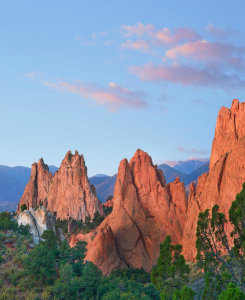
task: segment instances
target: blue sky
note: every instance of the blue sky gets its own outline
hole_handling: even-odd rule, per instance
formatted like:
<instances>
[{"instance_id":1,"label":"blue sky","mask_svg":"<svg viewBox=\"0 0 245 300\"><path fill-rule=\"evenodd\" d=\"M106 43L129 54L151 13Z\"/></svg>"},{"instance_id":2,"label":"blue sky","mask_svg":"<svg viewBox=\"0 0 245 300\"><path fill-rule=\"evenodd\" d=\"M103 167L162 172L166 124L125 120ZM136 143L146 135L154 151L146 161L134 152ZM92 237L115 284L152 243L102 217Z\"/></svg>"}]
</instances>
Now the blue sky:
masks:
<instances>
[{"instance_id":1,"label":"blue sky","mask_svg":"<svg viewBox=\"0 0 245 300\"><path fill-rule=\"evenodd\" d=\"M221 106L230 106L234 97L244 101L245 77L245 23L244 19L245 1L237 1L155 1L18 1L2 1L0 5L0 35L1 39L0 56L0 135L1 139L0 156L0 164L13 166L18 165L29 166L43 156L46 163L59 166L67 150L77 150L84 155L90 176L99 173L114 174L121 159L125 157L130 158L138 147L148 152L156 163L169 160L183 160L192 157L208 157L210 153L217 115Z\"/></svg>"}]
</instances>

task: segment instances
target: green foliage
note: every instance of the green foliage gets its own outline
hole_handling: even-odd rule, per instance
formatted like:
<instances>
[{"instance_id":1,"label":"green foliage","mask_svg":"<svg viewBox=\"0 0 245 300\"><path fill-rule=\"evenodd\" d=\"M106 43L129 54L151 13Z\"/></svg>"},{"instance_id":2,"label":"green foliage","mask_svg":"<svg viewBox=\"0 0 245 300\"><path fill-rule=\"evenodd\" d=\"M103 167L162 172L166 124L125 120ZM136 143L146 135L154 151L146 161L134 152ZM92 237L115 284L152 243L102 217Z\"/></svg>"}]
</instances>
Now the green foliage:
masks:
<instances>
[{"instance_id":1,"label":"green foliage","mask_svg":"<svg viewBox=\"0 0 245 300\"><path fill-rule=\"evenodd\" d=\"M44 241L45 245L50 249L57 249L58 245L58 241L55 233L51 230L45 230L42 235L41 237Z\"/></svg>"},{"instance_id":2,"label":"green foliage","mask_svg":"<svg viewBox=\"0 0 245 300\"><path fill-rule=\"evenodd\" d=\"M205 285L203 293L203 299L218 299L219 295L226 287L231 280L236 286L240 287L243 292L245 291L245 261L244 257L245 243L245 183L241 192L236 196L236 200L233 202L229 211L229 221L233 226L233 230L231 234L232 242L229 242L229 238L226 233L225 228L227 221L224 214L219 211L219 207L215 205L212 210L212 215L209 214L209 210L200 213L198 221L196 234L197 238L196 243L198 264L200 268L204 269L205 273Z\"/></svg>"},{"instance_id":3,"label":"green foliage","mask_svg":"<svg viewBox=\"0 0 245 300\"><path fill-rule=\"evenodd\" d=\"M17 230L18 226L16 221L14 220L13 219L13 215L12 217L11 213L7 212L4 212L0 213L0 230Z\"/></svg>"},{"instance_id":4,"label":"green foliage","mask_svg":"<svg viewBox=\"0 0 245 300\"><path fill-rule=\"evenodd\" d=\"M244 300L245 298L245 294L237 287L232 283L229 283L226 290L222 292L220 296L219 295L219 300Z\"/></svg>"},{"instance_id":5,"label":"green foliage","mask_svg":"<svg viewBox=\"0 0 245 300\"><path fill-rule=\"evenodd\" d=\"M105 216L108 216L112 211L112 207L105 207L103 204L103 210L105 214Z\"/></svg>"},{"instance_id":6,"label":"green foliage","mask_svg":"<svg viewBox=\"0 0 245 300\"><path fill-rule=\"evenodd\" d=\"M26 209L27 211L27 205L26 204L22 204L21 207L21 212L25 211Z\"/></svg>"},{"instance_id":7,"label":"green foliage","mask_svg":"<svg viewBox=\"0 0 245 300\"><path fill-rule=\"evenodd\" d=\"M156 266L153 267L151 274L151 282L155 285L157 289L161 291L161 299L171 299L173 294L176 289L178 290L182 288L188 281L188 275L190 271L189 266L187 265L183 256L181 253L182 249L182 245L172 245L170 236L167 236L163 243L160 246L160 254L158 258Z\"/></svg>"},{"instance_id":8,"label":"green foliage","mask_svg":"<svg viewBox=\"0 0 245 300\"><path fill-rule=\"evenodd\" d=\"M50 250L44 243L40 243L29 253L28 257L25 258L24 263L24 269L27 275L29 275L31 279L37 282L39 282L43 284L48 284L53 283L54 280L56 275L55 262L55 256L52 250Z\"/></svg>"},{"instance_id":9,"label":"green foliage","mask_svg":"<svg viewBox=\"0 0 245 300\"><path fill-rule=\"evenodd\" d=\"M93 263L89 262L88 261L83 269L82 276L79 289L80 291L80 296L85 299L96 299L97 289L99 285L101 278L101 272Z\"/></svg>"},{"instance_id":10,"label":"green foliage","mask_svg":"<svg viewBox=\"0 0 245 300\"><path fill-rule=\"evenodd\" d=\"M173 300L193 300L194 298L194 294L195 294L193 290L189 287L185 286L180 290L175 290L174 294L173 295Z\"/></svg>"},{"instance_id":11,"label":"green foliage","mask_svg":"<svg viewBox=\"0 0 245 300\"><path fill-rule=\"evenodd\" d=\"M72 271L72 267L68 262L60 267L60 276L55 282L53 288L52 286L51 292L53 295L55 299L59 300L74 299L78 299L78 295L79 283L74 276L73 269Z\"/></svg>"},{"instance_id":12,"label":"green foliage","mask_svg":"<svg viewBox=\"0 0 245 300\"><path fill-rule=\"evenodd\" d=\"M68 220L61 220L59 217L57 220L56 218L55 225L55 226L61 228L64 234L67 234L68 232Z\"/></svg>"},{"instance_id":13,"label":"green foliage","mask_svg":"<svg viewBox=\"0 0 245 300\"><path fill-rule=\"evenodd\" d=\"M231 234L234 240L234 249L236 256L237 257L238 257L240 262L244 265L243 256L244 258L245 250L245 184L244 182L242 191L236 196L236 200L233 202L229 211L229 217L230 221L234 228L234 229ZM245 276L245 273L243 273L243 276Z\"/></svg>"},{"instance_id":14,"label":"green foliage","mask_svg":"<svg viewBox=\"0 0 245 300\"><path fill-rule=\"evenodd\" d=\"M143 269L137 269L130 268L126 269L118 269L114 270L111 274L111 277L115 277L127 280L132 280L145 284L150 282L150 274L145 272Z\"/></svg>"}]
</instances>

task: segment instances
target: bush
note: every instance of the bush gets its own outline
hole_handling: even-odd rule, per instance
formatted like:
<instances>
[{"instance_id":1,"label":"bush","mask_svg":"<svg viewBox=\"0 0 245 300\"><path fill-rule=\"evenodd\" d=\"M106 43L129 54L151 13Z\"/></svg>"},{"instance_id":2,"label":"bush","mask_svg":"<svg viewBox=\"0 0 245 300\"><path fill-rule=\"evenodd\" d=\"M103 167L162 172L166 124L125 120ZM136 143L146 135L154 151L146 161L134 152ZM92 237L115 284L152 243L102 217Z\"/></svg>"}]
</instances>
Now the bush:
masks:
<instances>
[{"instance_id":1,"label":"bush","mask_svg":"<svg viewBox=\"0 0 245 300\"><path fill-rule=\"evenodd\" d=\"M21 212L25 211L26 209L27 211L27 205L26 204L22 204L21 207Z\"/></svg>"},{"instance_id":2,"label":"bush","mask_svg":"<svg viewBox=\"0 0 245 300\"><path fill-rule=\"evenodd\" d=\"M16 221L12 219L12 215L8 212L4 212L0 213L0 230L17 230L18 226L18 225Z\"/></svg>"}]
</instances>

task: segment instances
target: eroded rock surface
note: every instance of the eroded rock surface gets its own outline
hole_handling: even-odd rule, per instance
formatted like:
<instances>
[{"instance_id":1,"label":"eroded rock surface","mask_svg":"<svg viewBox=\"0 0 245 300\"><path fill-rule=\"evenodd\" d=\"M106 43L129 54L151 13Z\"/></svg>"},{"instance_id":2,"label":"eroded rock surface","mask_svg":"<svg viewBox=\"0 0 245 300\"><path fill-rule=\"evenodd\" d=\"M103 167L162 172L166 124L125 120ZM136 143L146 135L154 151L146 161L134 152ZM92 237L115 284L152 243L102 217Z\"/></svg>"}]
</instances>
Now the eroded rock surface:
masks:
<instances>
[{"instance_id":1,"label":"eroded rock surface","mask_svg":"<svg viewBox=\"0 0 245 300\"><path fill-rule=\"evenodd\" d=\"M192 185L189 195L188 210L182 243L184 254L187 260L194 260L196 255L195 240L196 242L196 225L199 213L201 211L212 208L214 204L219 204L220 211L224 212L227 218L230 207L236 196L242 189L242 185L245 181L245 103L241 103L237 100L234 100L230 109L222 107L220 111L217 120L211 155L209 173L206 173L199 177L196 188ZM230 226L228 223L226 230L230 232Z\"/></svg>"},{"instance_id":2,"label":"eroded rock surface","mask_svg":"<svg viewBox=\"0 0 245 300\"><path fill-rule=\"evenodd\" d=\"M96 231L87 235L78 235L73 237L71 241L73 247L78 240L85 240L88 244L87 258L93 262L101 269L104 274L108 274L112 270L119 267L124 267L143 268L148 272L156 262L159 252L159 245L163 241L167 234L171 234L173 241L176 243L181 241L182 237L187 207L187 199L184 184L177 179L173 183L166 185L165 179L162 171L157 169L153 164L150 156L141 150L137 150L133 158L128 163L127 159L122 160L119 166L117 179L114 192L113 201L113 210L111 214L105 218Z\"/></svg>"},{"instance_id":3,"label":"eroded rock surface","mask_svg":"<svg viewBox=\"0 0 245 300\"><path fill-rule=\"evenodd\" d=\"M50 230L54 232L58 237L62 239L62 235L61 234L56 232L55 223L55 217L44 207L39 207L36 211L31 208L22 212L20 212L17 216L17 221L19 226L22 225L29 225L30 227L30 233L32 234L34 242L36 243L40 240L42 235L45 230Z\"/></svg>"},{"instance_id":4,"label":"eroded rock surface","mask_svg":"<svg viewBox=\"0 0 245 300\"><path fill-rule=\"evenodd\" d=\"M28 208L34 208L42 204L50 211L56 214L56 218L66 219L70 218L79 220L81 219L85 220L86 215L92 218L97 210L103 216L103 211L101 203L98 199L94 187L89 183L87 175L87 170L83 156L78 154L76 151L74 155L69 151L62 162L58 171L53 175L49 171L48 167L41 158L38 163L34 163L32 166L31 176L18 206L18 210L19 212L22 204L26 204Z\"/></svg>"}]
</instances>

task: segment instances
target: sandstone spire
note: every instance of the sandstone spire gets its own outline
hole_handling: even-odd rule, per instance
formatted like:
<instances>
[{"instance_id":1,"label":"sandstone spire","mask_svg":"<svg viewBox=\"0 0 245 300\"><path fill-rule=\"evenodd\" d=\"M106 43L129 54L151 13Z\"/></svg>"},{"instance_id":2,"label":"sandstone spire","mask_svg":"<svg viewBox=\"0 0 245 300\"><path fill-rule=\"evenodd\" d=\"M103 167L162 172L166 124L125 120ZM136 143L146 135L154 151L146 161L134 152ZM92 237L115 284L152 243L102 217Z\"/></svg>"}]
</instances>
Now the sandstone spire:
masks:
<instances>
[{"instance_id":1,"label":"sandstone spire","mask_svg":"<svg viewBox=\"0 0 245 300\"><path fill-rule=\"evenodd\" d=\"M227 218L229 209L237 194L241 190L242 185L245 181L245 103L241 103L237 100L234 100L230 109L222 107L218 115L210 162L210 168L209 173L202 174L198 179L196 191L193 186L189 194L188 209L183 238L182 242L184 254L187 260L194 260L196 255L195 240L196 242L196 225L199 213L201 211L212 208L214 204L218 204L221 211L225 213ZM227 225L227 231L231 230Z\"/></svg>"},{"instance_id":2,"label":"sandstone spire","mask_svg":"<svg viewBox=\"0 0 245 300\"><path fill-rule=\"evenodd\" d=\"M74 219L81 219L85 220L86 215L92 218L94 214L97 210L101 214L103 214L102 206L96 195L94 187L90 185L87 175L87 170L83 156L76 151L74 155L69 151L62 162L58 171L53 175L49 171L48 166L44 164L43 160L41 158L38 163L33 164L30 178L19 204L18 209L19 211L22 204L26 203L28 208L30 207L34 208L42 204L50 211L56 214L56 216L62 219L66 219L70 217Z\"/></svg>"},{"instance_id":3,"label":"sandstone spire","mask_svg":"<svg viewBox=\"0 0 245 300\"><path fill-rule=\"evenodd\" d=\"M156 262L159 252L159 245L163 241L167 234L171 234L173 242L181 242L187 207L187 199L184 184L178 180L170 184L166 185L164 174L153 165L151 157L146 153L138 149L129 163L126 159L122 160L119 166L117 179L114 192L113 201L113 211L101 224L95 232L88 235L82 235L74 236L71 242L71 246L75 244L77 240L86 240L88 243L88 247L87 259L92 261L106 274L118 266L130 266L136 268L143 268L149 272ZM110 245L108 239L113 242Z\"/></svg>"}]
</instances>

